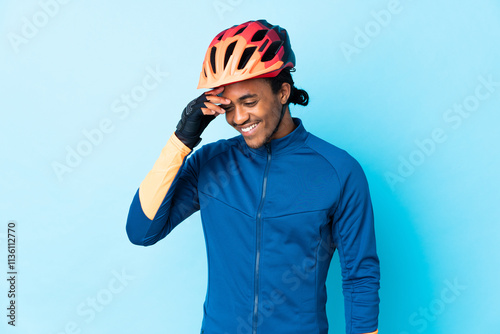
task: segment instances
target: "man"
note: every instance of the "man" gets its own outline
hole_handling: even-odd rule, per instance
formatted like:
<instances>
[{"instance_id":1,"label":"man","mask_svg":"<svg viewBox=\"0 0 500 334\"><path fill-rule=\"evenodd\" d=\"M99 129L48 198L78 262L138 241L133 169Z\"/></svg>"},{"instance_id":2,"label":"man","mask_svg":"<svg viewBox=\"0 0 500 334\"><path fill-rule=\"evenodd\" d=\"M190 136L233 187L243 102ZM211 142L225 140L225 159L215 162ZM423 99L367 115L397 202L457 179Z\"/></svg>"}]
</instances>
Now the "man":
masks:
<instances>
[{"instance_id":1,"label":"man","mask_svg":"<svg viewBox=\"0 0 500 334\"><path fill-rule=\"evenodd\" d=\"M295 59L286 30L262 19L234 26L221 32L215 37L207 50L198 88L213 88L188 104L177 126L153 167L141 184L131 205L126 228L131 243L147 246L154 244L166 236L180 223L196 211L200 210L206 245L208 265L208 287L203 309L202 333L209 334L271 333L328 334L328 324L325 307L327 298L325 282L333 252L338 249L342 272L347 334L378 333L379 291L380 271L376 248L373 213L367 180L359 163L345 151L307 132L301 120L290 115L289 103L308 105L308 94L294 86L290 71L294 69ZM201 139L200 135L209 123L220 114L225 114L226 121L241 134L204 145L187 158Z\"/></svg>"}]
</instances>

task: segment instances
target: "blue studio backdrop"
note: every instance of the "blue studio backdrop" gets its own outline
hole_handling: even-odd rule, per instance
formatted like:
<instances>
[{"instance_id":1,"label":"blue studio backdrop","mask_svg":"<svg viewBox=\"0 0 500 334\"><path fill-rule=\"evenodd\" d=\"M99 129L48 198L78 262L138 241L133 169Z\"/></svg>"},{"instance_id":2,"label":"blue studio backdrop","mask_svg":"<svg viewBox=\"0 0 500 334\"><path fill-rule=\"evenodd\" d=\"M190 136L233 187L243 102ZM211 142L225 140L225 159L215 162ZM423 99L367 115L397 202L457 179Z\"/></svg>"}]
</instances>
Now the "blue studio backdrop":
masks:
<instances>
[{"instance_id":1,"label":"blue studio backdrop","mask_svg":"<svg viewBox=\"0 0 500 334\"><path fill-rule=\"evenodd\" d=\"M500 2L494 0L458 1L402 0L353 1L267 1L229 0L191 1L4 0L0 2L0 146L1 150L0 179L0 289L0 333L199 333L207 281L206 253L199 211L174 229L169 236L150 248L131 245L124 230L131 198L175 128L183 108L203 91L196 89L206 48L217 33L233 25L262 18L287 29L297 60L294 82L310 94L309 106L291 106L292 116L300 117L308 131L351 153L361 164L367 176L374 206L376 237L381 266L379 333L389 334L500 333L499 240L500 94ZM330 333L346 333L339 259L335 253L327 280ZM239 134L220 116L204 131L202 145Z\"/></svg>"}]
</instances>

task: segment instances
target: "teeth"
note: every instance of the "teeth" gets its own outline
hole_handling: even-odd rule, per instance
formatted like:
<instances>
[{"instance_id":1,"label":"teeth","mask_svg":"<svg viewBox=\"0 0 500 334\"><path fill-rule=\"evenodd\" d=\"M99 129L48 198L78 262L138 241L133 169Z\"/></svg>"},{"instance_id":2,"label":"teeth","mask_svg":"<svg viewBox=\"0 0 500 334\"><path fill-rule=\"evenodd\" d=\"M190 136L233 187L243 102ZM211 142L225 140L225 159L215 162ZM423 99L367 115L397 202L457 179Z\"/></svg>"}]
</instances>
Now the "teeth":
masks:
<instances>
[{"instance_id":1,"label":"teeth","mask_svg":"<svg viewBox=\"0 0 500 334\"><path fill-rule=\"evenodd\" d=\"M246 128L242 128L243 133L244 132L247 132L251 130L257 126L257 123L251 126Z\"/></svg>"}]
</instances>

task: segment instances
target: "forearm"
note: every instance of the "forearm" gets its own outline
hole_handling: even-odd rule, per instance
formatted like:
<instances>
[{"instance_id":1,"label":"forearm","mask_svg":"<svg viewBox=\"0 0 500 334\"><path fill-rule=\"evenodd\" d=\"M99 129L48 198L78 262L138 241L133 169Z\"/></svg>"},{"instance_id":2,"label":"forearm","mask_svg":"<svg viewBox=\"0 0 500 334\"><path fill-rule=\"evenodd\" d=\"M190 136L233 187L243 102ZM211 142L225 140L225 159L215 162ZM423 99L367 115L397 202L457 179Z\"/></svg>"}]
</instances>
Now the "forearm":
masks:
<instances>
[{"instance_id":1,"label":"forearm","mask_svg":"<svg viewBox=\"0 0 500 334\"><path fill-rule=\"evenodd\" d=\"M169 212L176 185L176 177L179 173L183 164L184 160L192 150L185 146L173 133L163 148L159 157L150 171L144 179L135 195L130 208L126 228L128 237L132 243L145 246L153 244L170 232L169 224Z\"/></svg>"},{"instance_id":2,"label":"forearm","mask_svg":"<svg viewBox=\"0 0 500 334\"><path fill-rule=\"evenodd\" d=\"M347 238L348 234L344 234L346 237L338 247L339 255L342 265L342 288L343 288L346 329L346 334L368 334L377 333L378 326L379 306L380 270L379 259L377 255L375 239L372 228L356 231L356 242L350 242L355 239ZM371 216L371 209L365 210L365 215ZM337 235L342 234L337 231Z\"/></svg>"},{"instance_id":3,"label":"forearm","mask_svg":"<svg viewBox=\"0 0 500 334\"><path fill-rule=\"evenodd\" d=\"M346 334L376 334L378 327L379 305L380 301L378 292L379 288L379 281L377 277L373 276L359 279L343 283L344 302L346 323Z\"/></svg>"}]
</instances>

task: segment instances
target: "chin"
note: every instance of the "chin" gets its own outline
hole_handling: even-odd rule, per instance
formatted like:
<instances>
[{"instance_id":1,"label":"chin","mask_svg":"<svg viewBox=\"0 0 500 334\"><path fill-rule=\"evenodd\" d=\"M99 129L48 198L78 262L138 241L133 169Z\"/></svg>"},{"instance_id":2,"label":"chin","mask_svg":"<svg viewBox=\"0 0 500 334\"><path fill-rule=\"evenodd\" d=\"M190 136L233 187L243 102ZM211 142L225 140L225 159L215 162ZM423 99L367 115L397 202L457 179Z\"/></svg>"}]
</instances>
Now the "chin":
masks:
<instances>
[{"instance_id":1,"label":"chin","mask_svg":"<svg viewBox=\"0 0 500 334\"><path fill-rule=\"evenodd\" d=\"M263 144L262 140L258 139L257 140L255 139L249 140L245 139L247 145L251 148L255 149L259 148L264 145Z\"/></svg>"}]
</instances>

